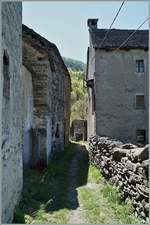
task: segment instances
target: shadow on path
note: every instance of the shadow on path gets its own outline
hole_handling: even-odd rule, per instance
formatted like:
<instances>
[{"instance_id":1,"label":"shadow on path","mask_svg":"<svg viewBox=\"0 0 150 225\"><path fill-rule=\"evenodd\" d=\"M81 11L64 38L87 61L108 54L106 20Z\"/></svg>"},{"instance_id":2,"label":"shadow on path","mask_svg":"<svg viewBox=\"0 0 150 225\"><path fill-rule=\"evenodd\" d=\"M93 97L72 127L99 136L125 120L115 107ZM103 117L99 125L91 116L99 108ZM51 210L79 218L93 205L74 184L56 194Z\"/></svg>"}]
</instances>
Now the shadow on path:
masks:
<instances>
[{"instance_id":1,"label":"shadow on path","mask_svg":"<svg viewBox=\"0 0 150 225\"><path fill-rule=\"evenodd\" d=\"M77 191L76 188L83 185L86 185L88 178L89 160L88 152L84 146L80 145L76 145L76 152L75 156L71 162L71 163L69 171L69 178L68 193L67 198L70 203L71 209L75 209L79 206L78 197Z\"/></svg>"},{"instance_id":2,"label":"shadow on path","mask_svg":"<svg viewBox=\"0 0 150 225\"><path fill-rule=\"evenodd\" d=\"M76 188L86 184L88 179L89 159L88 152L84 146L78 144L70 143L64 151L55 153L51 158L48 168L42 169L30 169L24 172L24 185L23 196L18 209L20 214L22 218L21 217L19 223L24 223L24 216L29 215L32 217L36 217L37 213L41 208L47 212L54 212L60 209L70 209L70 210L78 208L79 204L78 200L78 196ZM18 222L15 218L13 222Z\"/></svg>"}]
</instances>

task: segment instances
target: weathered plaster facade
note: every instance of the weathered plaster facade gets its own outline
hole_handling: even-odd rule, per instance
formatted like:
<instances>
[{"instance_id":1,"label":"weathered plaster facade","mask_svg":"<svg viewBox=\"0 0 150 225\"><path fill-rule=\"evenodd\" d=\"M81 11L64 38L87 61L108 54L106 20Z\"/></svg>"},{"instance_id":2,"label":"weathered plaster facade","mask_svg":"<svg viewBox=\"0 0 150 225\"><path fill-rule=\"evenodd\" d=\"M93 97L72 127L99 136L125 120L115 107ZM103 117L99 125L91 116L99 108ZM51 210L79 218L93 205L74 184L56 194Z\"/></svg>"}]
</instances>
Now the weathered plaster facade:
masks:
<instances>
[{"instance_id":1,"label":"weathered plaster facade","mask_svg":"<svg viewBox=\"0 0 150 225\"><path fill-rule=\"evenodd\" d=\"M12 2L2 2L2 39L3 61L3 89L2 112L2 173L2 223L8 223L12 221L14 209L18 202L21 196L23 179L22 178L22 157L23 145L22 120L21 97L22 96L21 89L21 78L22 56L22 3Z\"/></svg>"},{"instance_id":2,"label":"weathered plaster facade","mask_svg":"<svg viewBox=\"0 0 150 225\"><path fill-rule=\"evenodd\" d=\"M104 43L104 46L99 46L104 37L104 34L101 38L101 34L104 30L97 29L97 19L92 24L90 19L89 21L90 41L89 54L88 58L87 85L89 85L89 102L88 125L88 136L95 134L102 136L107 136L111 138L115 138L124 142L129 142L136 143L137 139L136 134L137 130L146 130L146 143L148 140L148 31L140 31L137 36L133 36L131 42L128 43L119 50L115 50L122 42L119 38L125 40L126 38L132 31L113 30L109 40ZM145 105L143 109L137 109L135 103L136 94L144 94ZM144 60L144 72L139 74L136 70L136 60ZM92 113L92 91L94 89L95 95L95 108ZM90 80L93 79L93 89L90 85ZM115 32L120 32L120 37L119 34L115 37ZM92 27L94 23L96 24ZM95 121L94 124L93 117Z\"/></svg>"},{"instance_id":3,"label":"weathered plaster facade","mask_svg":"<svg viewBox=\"0 0 150 225\"><path fill-rule=\"evenodd\" d=\"M3 62L3 75L2 118L2 207L2 223L10 223L13 219L14 210L20 199L23 186L23 167L39 165L47 165L52 151L59 150L63 150L69 138L70 110L70 99L71 85L69 73L64 63L56 46L48 41L32 30L22 24L22 4L17 2L6 2L2 4L2 40Z\"/></svg>"},{"instance_id":4,"label":"weathered plaster facade","mask_svg":"<svg viewBox=\"0 0 150 225\"><path fill-rule=\"evenodd\" d=\"M25 150L24 159L27 158L28 164L32 164L32 166L39 164L47 164L50 156L51 152L57 150L63 150L65 142L68 140L70 115L70 77L67 69L63 62L59 52L56 46L29 28L23 24L23 53L24 75L27 83L29 80L29 72L30 74L30 90L28 94L30 94L29 98L33 103L33 107L30 106L32 116L26 118L27 124L31 125L27 131L26 130L24 138L26 143L26 137L32 140L32 144L30 143L32 150L32 154L28 145L28 150ZM26 152L31 153L30 156ZM32 117L32 122L30 121ZM33 93L33 95L29 93Z\"/></svg>"},{"instance_id":5,"label":"weathered plaster facade","mask_svg":"<svg viewBox=\"0 0 150 225\"><path fill-rule=\"evenodd\" d=\"M27 68L23 66L22 69L22 84L23 98L22 103L23 119L24 137L24 141L23 158L24 166L28 166L29 163L31 158L32 150L32 137L33 119L33 90L32 79L32 75L31 73Z\"/></svg>"}]
</instances>

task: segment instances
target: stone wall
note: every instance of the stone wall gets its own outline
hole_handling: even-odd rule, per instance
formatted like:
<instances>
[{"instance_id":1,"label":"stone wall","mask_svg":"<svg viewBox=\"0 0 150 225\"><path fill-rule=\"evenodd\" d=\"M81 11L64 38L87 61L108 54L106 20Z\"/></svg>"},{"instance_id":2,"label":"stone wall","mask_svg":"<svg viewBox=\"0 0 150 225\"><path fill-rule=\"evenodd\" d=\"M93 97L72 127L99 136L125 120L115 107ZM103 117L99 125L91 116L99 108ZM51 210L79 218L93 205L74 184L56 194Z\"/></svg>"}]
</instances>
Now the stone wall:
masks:
<instances>
[{"instance_id":1,"label":"stone wall","mask_svg":"<svg viewBox=\"0 0 150 225\"><path fill-rule=\"evenodd\" d=\"M22 72L22 86L23 96L22 103L23 119L24 137L24 141L23 158L23 162L25 167L30 165L31 156L32 148L32 137L33 119L33 92L32 79L32 75L30 71L25 67L23 65Z\"/></svg>"},{"instance_id":2,"label":"stone wall","mask_svg":"<svg viewBox=\"0 0 150 225\"><path fill-rule=\"evenodd\" d=\"M48 70L50 67L48 60L45 56L45 52L38 51L38 49L34 48L27 38L27 40L23 37L23 68L24 68L22 77L24 78L22 82L23 84L23 89L25 93L25 82L28 80L29 89L28 93L31 96L26 95L23 100L24 107L28 98L30 98L31 104L34 107L30 107L29 115L30 119L32 116L32 125L30 121L30 128L27 133L24 126L24 139L27 145L28 145L27 135L31 141L31 149L29 145L24 152L24 165L27 154L28 156L28 165L33 166L37 165L37 163L47 163L46 155L47 157L47 143L46 139L47 131L47 120L50 115L50 110L51 106L47 96L48 90ZM30 73L31 79L27 79ZM49 88L51 90L50 85ZM26 117L25 112L24 115ZM26 120L26 118L23 119Z\"/></svg>"},{"instance_id":3,"label":"stone wall","mask_svg":"<svg viewBox=\"0 0 150 225\"><path fill-rule=\"evenodd\" d=\"M66 69L65 78L64 94L64 118L65 122L64 120L65 137L65 143L66 145L69 141L70 129L70 123L71 107L71 80L70 75Z\"/></svg>"},{"instance_id":4,"label":"stone wall","mask_svg":"<svg viewBox=\"0 0 150 225\"><path fill-rule=\"evenodd\" d=\"M105 178L118 187L121 193L122 198L127 202L131 198L135 211L135 215L145 219L148 218L149 208L149 189L148 182L149 160L149 156L148 145L144 147L140 148L135 145L131 144L124 144L120 141L112 140L106 137L94 136L90 138L90 159L91 163L101 170Z\"/></svg>"},{"instance_id":5,"label":"stone wall","mask_svg":"<svg viewBox=\"0 0 150 225\"><path fill-rule=\"evenodd\" d=\"M64 124L64 120L65 114L64 116L65 110L64 100L65 96L65 73L63 68L62 67L62 63L60 58L59 57L59 52L57 52L57 48L54 44L52 48L49 51L49 59L53 59L53 63L52 74L53 72L52 79L52 97L51 95L52 103L52 149L53 151L58 150L63 150L64 148L65 128Z\"/></svg>"},{"instance_id":6,"label":"stone wall","mask_svg":"<svg viewBox=\"0 0 150 225\"><path fill-rule=\"evenodd\" d=\"M93 92L91 88L88 88L88 108L87 121L88 119L87 128L87 133L88 137L89 137L96 134L96 130L95 123L96 117L95 110L93 110L94 99L93 98ZM86 81L93 79L94 81L94 85L93 89L95 89L95 50L92 45L91 37L89 37L90 39L90 47L88 48L87 55L87 66Z\"/></svg>"},{"instance_id":7,"label":"stone wall","mask_svg":"<svg viewBox=\"0 0 150 225\"><path fill-rule=\"evenodd\" d=\"M52 119L52 127L53 131L52 133L53 147L53 151L55 151L55 149L59 150L63 150L64 148L65 142L66 144L69 140L70 117L70 108L71 88L71 82L70 75L57 48L54 44L53 47L50 51L49 49L50 58L52 58L54 63L53 72L52 83L53 81L52 98L52 112L53 110Z\"/></svg>"},{"instance_id":8,"label":"stone wall","mask_svg":"<svg viewBox=\"0 0 150 225\"><path fill-rule=\"evenodd\" d=\"M117 51L108 51L96 49L95 62L95 81L96 103L96 134L102 136L106 136L120 140L126 142L137 143L136 131L139 129L146 129L146 144L148 140L148 51L140 49L132 49L128 51L123 50ZM142 109L137 109L135 99L137 94L145 94L145 107ZM136 73L136 60L143 59L145 63L145 73Z\"/></svg>"},{"instance_id":9,"label":"stone wall","mask_svg":"<svg viewBox=\"0 0 150 225\"><path fill-rule=\"evenodd\" d=\"M2 2L2 40L3 62L3 89L2 112L2 180L2 223L8 223L12 222L14 209L18 202L21 196L23 179L22 170L23 172L22 165L23 139L22 126L23 125L22 116L21 99L22 101L21 82L22 54L22 2Z\"/></svg>"},{"instance_id":10,"label":"stone wall","mask_svg":"<svg viewBox=\"0 0 150 225\"><path fill-rule=\"evenodd\" d=\"M32 161L36 164L38 160L42 164L47 164L52 151L59 150L63 150L65 142L69 139L70 108L70 97L71 87L70 76L68 71L56 46L52 43L47 40L31 29L24 25L23 26L23 63L27 70L30 71L32 77L33 95L33 127L34 131L33 134L34 138L32 150Z\"/></svg>"}]
</instances>

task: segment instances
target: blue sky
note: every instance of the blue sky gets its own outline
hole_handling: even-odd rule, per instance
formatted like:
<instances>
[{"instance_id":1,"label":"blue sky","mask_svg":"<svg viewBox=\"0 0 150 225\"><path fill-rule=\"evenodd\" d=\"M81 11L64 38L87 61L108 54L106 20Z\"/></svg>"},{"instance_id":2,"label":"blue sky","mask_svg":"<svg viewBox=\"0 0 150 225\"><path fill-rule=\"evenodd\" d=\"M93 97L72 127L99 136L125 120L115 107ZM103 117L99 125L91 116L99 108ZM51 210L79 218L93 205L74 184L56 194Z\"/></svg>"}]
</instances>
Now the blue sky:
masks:
<instances>
[{"instance_id":1,"label":"blue sky","mask_svg":"<svg viewBox=\"0 0 150 225\"><path fill-rule=\"evenodd\" d=\"M23 23L33 29L40 34L46 38L50 41L56 44L62 56L64 56L72 58L86 62L86 55L89 39L87 24L87 18L99 18L98 27L101 28L108 28L117 12L122 2L123 1L109 1L73 2L69 1L63 2L52 1L46 2L42 1L40 2L23 2ZM148 1L126 1L118 17L113 26L113 28L128 29L136 29L148 16ZM141 28L142 29L148 29L148 22Z\"/></svg>"}]
</instances>

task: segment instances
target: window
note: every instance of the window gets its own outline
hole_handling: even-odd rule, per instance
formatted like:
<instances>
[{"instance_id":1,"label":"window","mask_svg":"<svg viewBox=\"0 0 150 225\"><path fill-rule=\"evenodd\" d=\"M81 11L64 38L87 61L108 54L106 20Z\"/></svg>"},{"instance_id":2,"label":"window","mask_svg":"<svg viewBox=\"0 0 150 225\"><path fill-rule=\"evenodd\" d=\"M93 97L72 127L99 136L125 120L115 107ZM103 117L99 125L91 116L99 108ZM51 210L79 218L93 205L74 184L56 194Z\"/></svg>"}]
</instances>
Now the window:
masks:
<instances>
[{"instance_id":1,"label":"window","mask_svg":"<svg viewBox=\"0 0 150 225\"><path fill-rule=\"evenodd\" d=\"M94 83L94 79L89 79L91 80L87 80L87 87L90 88L91 88L91 94L92 96L91 95L92 101L92 115L94 113L96 109L96 105L95 92Z\"/></svg>"},{"instance_id":2,"label":"window","mask_svg":"<svg viewBox=\"0 0 150 225\"><path fill-rule=\"evenodd\" d=\"M5 99L9 100L10 96L10 83L9 68L9 57L6 51L4 51L3 60L3 95L5 98Z\"/></svg>"},{"instance_id":3,"label":"window","mask_svg":"<svg viewBox=\"0 0 150 225\"><path fill-rule=\"evenodd\" d=\"M137 73L141 73L145 72L144 61L145 60L136 60L136 71Z\"/></svg>"},{"instance_id":4,"label":"window","mask_svg":"<svg viewBox=\"0 0 150 225\"><path fill-rule=\"evenodd\" d=\"M142 144L146 143L146 130L144 129L138 129L136 132L136 137L137 143L142 143Z\"/></svg>"},{"instance_id":5,"label":"window","mask_svg":"<svg viewBox=\"0 0 150 225\"><path fill-rule=\"evenodd\" d=\"M145 96L143 95L136 95L136 109L144 109L145 107Z\"/></svg>"},{"instance_id":6,"label":"window","mask_svg":"<svg viewBox=\"0 0 150 225\"><path fill-rule=\"evenodd\" d=\"M56 127L55 137L58 138L59 138L60 134L59 133L59 124L57 124Z\"/></svg>"},{"instance_id":7,"label":"window","mask_svg":"<svg viewBox=\"0 0 150 225\"><path fill-rule=\"evenodd\" d=\"M87 87L89 88L93 88L94 86L94 79L89 79L91 80L87 80Z\"/></svg>"}]
</instances>

